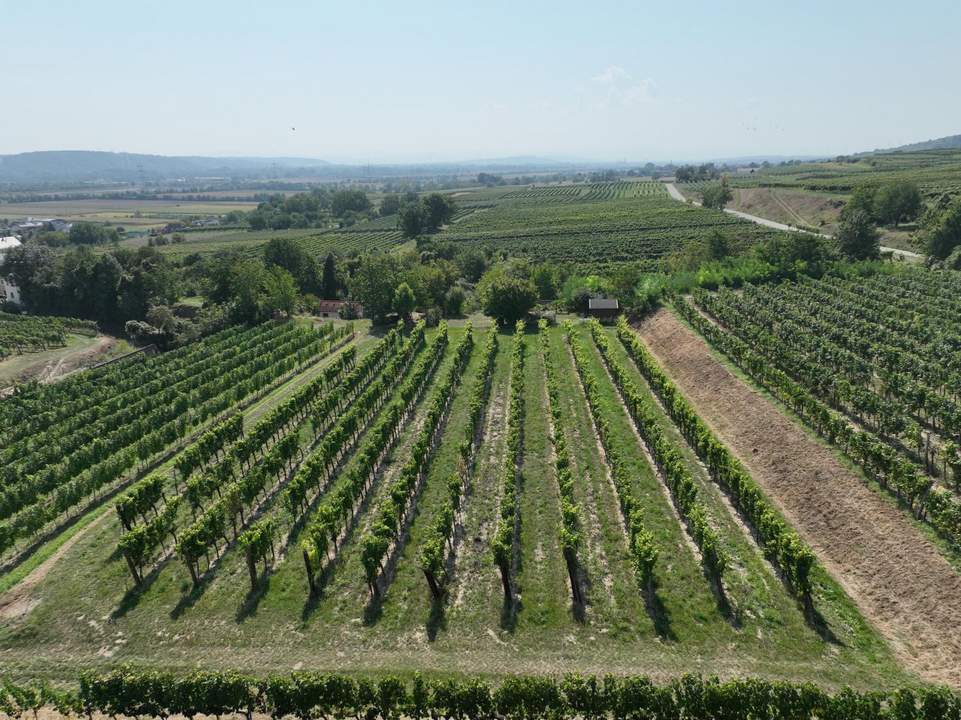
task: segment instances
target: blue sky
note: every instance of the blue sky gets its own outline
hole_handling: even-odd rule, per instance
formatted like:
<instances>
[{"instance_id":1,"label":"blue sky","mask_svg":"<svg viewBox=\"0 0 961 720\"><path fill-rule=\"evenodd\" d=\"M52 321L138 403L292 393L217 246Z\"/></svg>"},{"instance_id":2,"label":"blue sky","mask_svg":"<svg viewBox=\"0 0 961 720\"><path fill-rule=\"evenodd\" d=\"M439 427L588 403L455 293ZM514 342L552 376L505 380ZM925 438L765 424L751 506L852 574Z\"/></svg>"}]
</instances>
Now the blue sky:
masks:
<instances>
[{"instance_id":1,"label":"blue sky","mask_svg":"<svg viewBox=\"0 0 961 720\"><path fill-rule=\"evenodd\" d=\"M532 155L638 161L686 160L756 154L833 154L888 146L961 132L961 4L956 0L903 3L846 1L682 2L529 1L499 2L261 2L205 0L55 2L0 0L0 64L5 110L0 116L0 154L45 149L88 149L175 154L302 156L364 162L430 161Z\"/></svg>"}]
</instances>

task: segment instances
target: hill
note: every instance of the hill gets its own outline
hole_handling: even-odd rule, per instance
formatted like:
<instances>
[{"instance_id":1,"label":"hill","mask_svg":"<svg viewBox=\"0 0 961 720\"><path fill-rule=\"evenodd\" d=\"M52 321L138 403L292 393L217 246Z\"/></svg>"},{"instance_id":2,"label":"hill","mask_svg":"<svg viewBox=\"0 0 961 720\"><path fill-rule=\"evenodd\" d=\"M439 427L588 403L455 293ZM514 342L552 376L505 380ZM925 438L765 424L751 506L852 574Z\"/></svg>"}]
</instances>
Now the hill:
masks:
<instances>
[{"instance_id":1,"label":"hill","mask_svg":"<svg viewBox=\"0 0 961 720\"><path fill-rule=\"evenodd\" d=\"M900 146L883 150L875 150L874 153L898 152L917 152L934 150L953 149L961 149L961 134L958 134Z\"/></svg>"},{"instance_id":2,"label":"hill","mask_svg":"<svg viewBox=\"0 0 961 720\"><path fill-rule=\"evenodd\" d=\"M325 161L305 158L211 157L197 156L171 156L93 151L38 151L0 156L0 182L122 181L156 180L183 177L222 176L260 174L268 171L272 174L297 168L316 168L329 165Z\"/></svg>"}]
</instances>

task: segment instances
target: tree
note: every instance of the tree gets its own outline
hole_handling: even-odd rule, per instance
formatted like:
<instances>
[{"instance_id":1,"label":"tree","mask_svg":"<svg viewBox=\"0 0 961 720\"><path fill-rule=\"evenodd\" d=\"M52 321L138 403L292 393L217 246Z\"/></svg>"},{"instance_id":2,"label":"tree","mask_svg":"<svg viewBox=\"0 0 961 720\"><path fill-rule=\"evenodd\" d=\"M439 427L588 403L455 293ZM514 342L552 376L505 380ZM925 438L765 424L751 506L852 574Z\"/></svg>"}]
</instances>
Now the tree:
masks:
<instances>
[{"instance_id":1,"label":"tree","mask_svg":"<svg viewBox=\"0 0 961 720\"><path fill-rule=\"evenodd\" d=\"M539 299L546 300L552 300L556 299L559 282L558 271L556 267L549 263L543 263L534 267L531 274L534 285L536 287Z\"/></svg>"},{"instance_id":2,"label":"tree","mask_svg":"<svg viewBox=\"0 0 961 720\"><path fill-rule=\"evenodd\" d=\"M392 310L395 290L401 281L400 276L402 271L401 262L395 255L384 254L363 257L350 282L350 296L364 306L365 315L380 323Z\"/></svg>"},{"instance_id":3,"label":"tree","mask_svg":"<svg viewBox=\"0 0 961 720\"><path fill-rule=\"evenodd\" d=\"M636 266L628 264L623 264L616 267L611 276L611 282L614 294L621 303L626 306L630 306L634 301L636 289L641 278L641 274L639 270Z\"/></svg>"},{"instance_id":4,"label":"tree","mask_svg":"<svg viewBox=\"0 0 961 720\"><path fill-rule=\"evenodd\" d=\"M879 222L889 225L897 225L902 222L917 219L923 207L921 192L914 183L907 181L895 181L879 187L875 195L873 204L874 216Z\"/></svg>"},{"instance_id":5,"label":"tree","mask_svg":"<svg viewBox=\"0 0 961 720\"><path fill-rule=\"evenodd\" d=\"M729 256L731 253L730 243L728 237L723 233L716 229L708 236L707 243L707 251L708 257L712 260L720 260Z\"/></svg>"},{"instance_id":6,"label":"tree","mask_svg":"<svg viewBox=\"0 0 961 720\"><path fill-rule=\"evenodd\" d=\"M424 232L426 220L424 210L421 204L408 203L401 207L398 222L404 238L416 238Z\"/></svg>"},{"instance_id":7,"label":"tree","mask_svg":"<svg viewBox=\"0 0 961 720\"><path fill-rule=\"evenodd\" d=\"M840 250L843 256L850 260L877 259L880 255L879 233L868 215L862 211L855 211L846 214L842 217L837 235Z\"/></svg>"},{"instance_id":8,"label":"tree","mask_svg":"<svg viewBox=\"0 0 961 720\"><path fill-rule=\"evenodd\" d=\"M110 242L115 242L119 241L119 235L115 229L106 227L88 222L77 222L72 225L69 234L69 240L71 244L86 245L104 244Z\"/></svg>"},{"instance_id":9,"label":"tree","mask_svg":"<svg viewBox=\"0 0 961 720\"><path fill-rule=\"evenodd\" d=\"M393 304L393 310L405 320L409 324L411 316L415 306L416 300L413 290L406 282L402 282L396 289L394 293Z\"/></svg>"},{"instance_id":10,"label":"tree","mask_svg":"<svg viewBox=\"0 0 961 720\"><path fill-rule=\"evenodd\" d=\"M481 277L487 269L487 260L484 254L481 250L471 247L467 247L459 252L455 257L455 261L461 273L465 279L472 283L476 283Z\"/></svg>"},{"instance_id":11,"label":"tree","mask_svg":"<svg viewBox=\"0 0 961 720\"><path fill-rule=\"evenodd\" d=\"M401 205L401 197L397 194L388 194L382 198L379 209L379 214L382 216L387 216L396 214L399 212Z\"/></svg>"},{"instance_id":12,"label":"tree","mask_svg":"<svg viewBox=\"0 0 961 720\"><path fill-rule=\"evenodd\" d=\"M733 198L733 194L725 182L708 184L701 192L702 196L702 203L704 207L716 209L723 209Z\"/></svg>"},{"instance_id":13,"label":"tree","mask_svg":"<svg viewBox=\"0 0 961 720\"><path fill-rule=\"evenodd\" d=\"M331 212L336 217L342 217L349 211L357 213L362 213L368 211L371 207L371 203L367 195L364 191L356 189L346 189L336 191L331 198Z\"/></svg>"},{"instance_id":14,"label":"tree","mask_svg":"<svg viewBox=\"0 0 961 720\"><path fill-rule=\"evenodd\" d=\"M424 219L424 224L428 232L435 232L443 225L449 223L456 209L456 205L450 197L437 193L432 193L423 199Z\"/></svg>"},{"instance_id":15,"label":"tree","mask_svg":"<svg viewBox=\"0 0 961 720\"><path fill-rule=\"evenodd\" d=\"M268 270L264 279L264 289L265 293L264 308L267 313L272 315L274 311L281 311L290 316L296 311L299 300L297 286L293 277L287 270L278 266L273 266Z\"/></svg>"},{"instance_id":16,"label":"tree","mask_svg":"<svg viewBox=\"0 0 961 720\"><path fill-rule=\"evenodd\" d=\"M444 312L447 317L460 317L463 313L463 307L466 300L466 296L464 291L460 286L454 285L447 293L444 300Z\"/></svg>"},{"instance_id":17,"label":"tree","mask_svg":"<svg viewBox=\"0 0 961 720\"><path fill-rule=\"evenodd\" d=\"M233 313L236 319L242 322L256 322L260 320L263 312L265 272L264 266L260 262L253 260L245 260L234 263L230 271L230 294L234 304Z\"/></svg>"},{"instance_id":18,"label":"tree","mask_svg":"<svg viewBox=\"0 0 961 720\"><path fill-rule=\"evenodd\" d=\"M931 258L941 260L947 258L956 248L961 247L961 196L953 200L942 212L933 214L927 222L922 235L928 254Z\"/></svg>"},{"instance_id":19,"label":"tree","mask_svg":"<svg viewBox=\"0 0 961 720\"><path fill-rule=\"evenodd\" d=\"M340 285L337 274L336 260L334 254L329 252L325 259L323 267L322 286L322 295L324 299L333 300L337 298Z\"/></svg>"},{"instance_id":20,"label":"tree","mask_svg":"<svg viewBox=\"0 0 961 720\"><path fill-rule=\"evenodd\" d=\"M117 317L119 292L123 279L123 270L116 258L109 254L104 254L98 260L93 270L93 281L90 291L92 311L96 319L105 320L113 320Z\"/></svg>"},{"instance_id":21,"label":"tree","mask_svg":"<svg viewBox=\"0 0 961 720\"><path fill-rule=\"evenodd\" d=\"M503 267L497 267L487 272L478 284L478 292L484 313L494 318L500 325L509 325L524 318L537 301L537 291L532 281L509 274Z\"/></svg>"},{"instance_id":22,"label":"tree","mask_svg":"<svg viewBox=\"0 0 961 720\"><path fill-rule=\"evenodd\" d=\"M873 219L875 210L875 199L878 189L876 185L862 184L855 188L850 199L845 205L842 211L842 216L850 214L859 211L864 213L869 217Z\"/></svg>"},{"instance_id":23,"label":"tree","mask_svg":"<svg viewBox=\"0 0 961 720\"><path fill-rule=\"evenodd\" d=\"M302 292L312 292L318 289L317 267L315 261L300 244L289 238L273 238L264 247L263 253L265 264L269 267L276 266L284 269L296 280L297 284Z\"/></svg>"}]
</instances>

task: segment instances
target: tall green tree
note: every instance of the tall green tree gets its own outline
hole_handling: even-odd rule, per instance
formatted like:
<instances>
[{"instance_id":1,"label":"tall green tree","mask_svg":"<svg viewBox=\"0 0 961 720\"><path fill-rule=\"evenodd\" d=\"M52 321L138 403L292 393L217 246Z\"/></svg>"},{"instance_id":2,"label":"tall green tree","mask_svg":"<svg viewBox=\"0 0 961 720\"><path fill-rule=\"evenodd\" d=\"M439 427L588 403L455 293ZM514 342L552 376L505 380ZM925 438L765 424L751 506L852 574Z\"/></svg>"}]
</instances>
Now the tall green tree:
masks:
<instances>
[{"instance_id":1,"label":"tall green tree","mask_svg":"<svg viewBox=\"0 0 961 720\"><path fill-rule=\"evenodd\" d=\"M295 312L299 303L299 296L296 283L292 275L282 267L274 266L269 268L264 279L264 306L265 314L270 315L275 311L280 311L285 313L289 316Z\"/></svg>"},{"instance_id":2,"label":"tall green tree","mask_svg":"<svg viewBox=\"0 0 961 720\"><path fill-rule=\"evenodd\" d=\"M723 209L733 198L733 194L725 182L708 184L701 192L702 196L702 203L704 207L716 209Z\"/></svg>"},{"instance_id":3,"label":"tall green tree","mask_svg":"<svg viewBox=\"0 0 961 720\"><path fill-rule=\"evenodd\" d=\"M525 317L537 302L537 290L531 280L512 275L502 267L495 267L487 272L480 280L477 290L484 313L492 317L501 325L509 325Z\"/></svg>"},{"instance_id":4,"label":"tall green tree","mask_svg":"<svg viewBox=\"0 0 961 720\"><path fill-rule=\"evenodd\" d=\"M450 197L437 193L432 193L423 199L424 217L424 224L428 232L436 232L441 226L450 222L456 209L456 205Z\"/></svg>"},{"instance_id":5,"label":"tall green tree","mask_svg":"<svg viewBox=\"0 0 961 720\"><path fill-rule=\"evenodd\" d=\"M855 211L844 214L841 220L837 236L840 251L845 258L853 260L877 259L880 255L880 236L870 217L864 211Z\"/></svg>"},{"instance_id":6,"label":"tall green tree","mask_svg":"<svg viewBox=\"0 0 961 720\"><path fill-rule=\"evenodd\" d=\"M957 248L961 247L961 197L957 197L941 212L933 215L922 232L922 238L925 244L928 255L932 258L942 260L948 257Z\"/></svg>"},{"instance_id":7,"label":"tall green tree","mask_svg":"<svg viewBox=\"0 0 961 720\"><path fill-rule=\"evenodd\" d=\"M395 290L393 301L393 310L405 320L409 324L416 301L414 292L406 282L401 282Z\"/></svg>"},{"instance_id":8,"label":"tall green tree","mask_svg":"<svg viewBox=\"0 0 961 720\"><path fill-rule=\"evenodd\" d=\"M322 284L322 295L324 299L331 300L337 300L340 284L337 273L337 266L335 257L333 253L328 253L325 259L323 267Z\"/></svg>"},{"instance_id":9,"label":"tall green tree","mask_svg":"<svg viewBox=\"0 0 961 720\"><path fill-rule=\"evenodd\" d=\"M897 225L903 222L914 220L920 215L923 205L922 196L917 185L909 181L900 180L887 183L879 187L874 197L874 216L877 221L889 225Z\"/></svg>"},{"instance_id":10,"label":"tall green tree","mask_svg":"<svg viewBox=\"0 0 961 720\"><path fill-rule=\"evenodd\" d=\"M392 311L395 289L401 283L402 263L396 256L388 254L365 256L361 261L349 283L351 298L361 303L364 307L365 316L371 318L376 322L380 322Z\"/></svg>"},{"instance_id":11,"label":"tall green tree","mask_svg":"<svg viewBox=\"0 0 961 720\"><path fill-rule=\"evenodd\" d=\"M421 235L425 231L426 221L424 210L422 205L418 203L407 203L401 207L399 215L399 226L405 238L415 238Z\"/></svg>"},{"instance_id":12,"label":"tall green tree","mask_svg":"<svg viewBox=\"0 0 961 720\"><path fill-rule=\"evenodd\" d=\"M272 238L264 247L263 254L265 263L269 267L275 266L285 269L295 280L301 292L316 292L319 288L319 281L316 262L310 254L298 243L290 238Z\"/></svg>"}]
</instances>

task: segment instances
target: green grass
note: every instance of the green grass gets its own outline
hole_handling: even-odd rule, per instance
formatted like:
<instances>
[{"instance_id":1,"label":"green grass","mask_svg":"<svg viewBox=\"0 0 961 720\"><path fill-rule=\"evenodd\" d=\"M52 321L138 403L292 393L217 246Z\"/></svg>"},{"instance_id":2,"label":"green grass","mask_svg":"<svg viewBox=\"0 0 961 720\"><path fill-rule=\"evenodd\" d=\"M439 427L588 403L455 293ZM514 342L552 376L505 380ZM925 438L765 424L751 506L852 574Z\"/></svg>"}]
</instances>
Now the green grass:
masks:
<instances>
[{"instance_id":1,"label":"green grass","mask_svg":"<svg viewBox=\"0 0 961 720\"><path fill-rule=\"evenodd\" d=\"M54 365L61 359L93 346L98 340L97 336L84 335L68 332L66 345L36 352L26 352L21 355L14 354L0 362L0 387L6 386L26 377L35 375L49 364Z\"/></svg>"}]
</instances>

